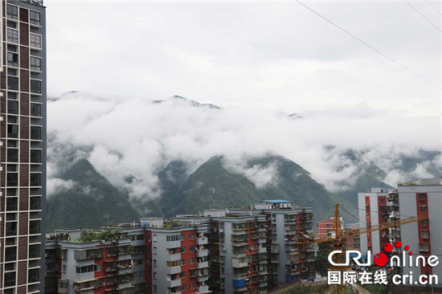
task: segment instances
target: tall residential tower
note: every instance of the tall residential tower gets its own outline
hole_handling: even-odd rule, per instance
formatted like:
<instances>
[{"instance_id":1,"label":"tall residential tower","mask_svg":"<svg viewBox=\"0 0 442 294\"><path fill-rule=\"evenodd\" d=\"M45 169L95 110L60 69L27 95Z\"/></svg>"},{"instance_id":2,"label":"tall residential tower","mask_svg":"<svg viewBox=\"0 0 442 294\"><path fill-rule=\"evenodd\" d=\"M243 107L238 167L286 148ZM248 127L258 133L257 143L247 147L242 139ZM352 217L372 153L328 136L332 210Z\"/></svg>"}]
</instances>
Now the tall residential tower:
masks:
<instances>
[{"instance_id":1,"label":"tall residential tower","mask_svg":"<svg viewBox=\"0 0 442 294\"><path fill-rule=\"evenodd\" d=\"M0 204L0 293L8 294L21 293L44 293L44 230L43 223L46 187L46 85L45 10L42 0L32 0L12 1L6 0L0 2L2 41L0 51L1 55L0 82L1 91L0 100L1 167L0 172L1 179Z\"/></svg>"}]
</instances>

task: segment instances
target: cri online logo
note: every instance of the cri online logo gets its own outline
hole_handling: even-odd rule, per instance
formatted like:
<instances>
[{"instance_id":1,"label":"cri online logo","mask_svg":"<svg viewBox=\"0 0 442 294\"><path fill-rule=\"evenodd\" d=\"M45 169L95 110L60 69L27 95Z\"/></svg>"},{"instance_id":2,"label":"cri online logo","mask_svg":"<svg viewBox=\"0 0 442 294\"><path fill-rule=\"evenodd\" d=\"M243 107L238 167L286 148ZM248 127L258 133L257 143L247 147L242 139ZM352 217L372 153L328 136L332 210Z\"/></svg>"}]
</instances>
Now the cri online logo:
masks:
<instances>
[{"instance_id":1,"label":"cri online logo","mask_svg":"<svg viewBox=\"0 0 442 294\"><path fill-rule=\"evenodd\" d=\"M428 262L428 265L433 267L438 265L439 261L437 256L433 255L427 257L419 255L413 260L413 251L408 251L410 248L407 244L402 253L402 259L397 255L392 256L390 259L391 267L394 263L395 266L419 266L419 261L421 266L425 266ZM340 250L335 250L330 253L328 257L329 263L334 266L350 266L350 261L352 258L356 265L361 266L372 266L371 262L372 260L370 251L367 252L367 263L359 262L363 260L362 259L362 255L360 251L354 250L347 250L345 253L345 263L337 263L333 261L333 256L336 254L340 254L343 252ZM389 260L386 254L382 253L378 253L374 256L373 260L376 266L382 267L388 264ZM393 244L388 243L384 245L384 249L386 253L392 252L393 248ZM399 248L402 246L402 242L398 241L394 243L394 247ZM350 257L351 253L355 255L354 257ZM409 256L407 257L405 251L407 251Z\"/></svg>"},{"instance_id":2,"label":"cri online logo","mask_svg":"<svg viewBox=\"0 0 442 294\"><path fill-rule=\"evenodd\" d=\"M377 266L382 267L388 264L388 258L386 254L382 253L379 253L374 256L374 262ZM393 250L393 245L389 243L388 243L384 245L384 250L389 253L390 252ZM400 248L402 245L403 244L399 241L396 241L394 245L396 248ZM409 246L407 245L403 248L407 251L409 250ZM409 255L411 255L414 253L411 251L409 251Z\"/></svg>"}]
</instances>

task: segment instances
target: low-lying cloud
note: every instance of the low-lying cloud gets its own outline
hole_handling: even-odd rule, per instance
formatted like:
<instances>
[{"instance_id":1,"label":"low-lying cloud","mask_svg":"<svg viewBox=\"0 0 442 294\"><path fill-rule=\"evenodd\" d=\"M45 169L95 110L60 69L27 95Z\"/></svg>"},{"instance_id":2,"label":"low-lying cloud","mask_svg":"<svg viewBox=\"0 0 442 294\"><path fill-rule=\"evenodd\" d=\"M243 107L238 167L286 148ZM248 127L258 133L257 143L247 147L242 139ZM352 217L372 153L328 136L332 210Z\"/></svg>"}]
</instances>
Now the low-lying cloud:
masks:
<instances>
[{"instance_id":1,"label":"low-lying cloud","mask_svg":"<svg viewBox=\"0 0 442 294\"><path fill-rule=\"evenodd\" d=\"M69 93L48 103L50 144L49 149L50 166L48 195L67 184L56 179L67 154L72 159L87 158L101 174L117 187L127 190L132 198L149 199L161 196L157 174L158 170L174 160L183 160L189 164L189 174L213 156L224 155L228 160L226 166L237 170L253 181L258 188L277 182L276 166L270 166L264 169L255 167L245 168L242 162L245 157L261 156L270 153L281 155L296 162L311 173L312 177L332 190L343 189L335 183L345 180L349 186L359 167L342 154L345 150L352 149L360 152L361 162L374 163L387 173L385 179L391 184L414 177L429 176L429 165L442 168L441 156L427 163L423 162L412 172L397 171L397 162L403 155L418 156L419 149L441 151L441 134L440 117L408 117L384 110L380 112L362 103L345 108L299 113L302 118L294 119L270 111L242 108L211 109L206 107L196 107L182 99L170 99L163 103L152 103L152 99L144 99L132 97L99 97L84 93ZM295 113L297 109L288 109L286 113Z\"/></svg>"}]
</instances>

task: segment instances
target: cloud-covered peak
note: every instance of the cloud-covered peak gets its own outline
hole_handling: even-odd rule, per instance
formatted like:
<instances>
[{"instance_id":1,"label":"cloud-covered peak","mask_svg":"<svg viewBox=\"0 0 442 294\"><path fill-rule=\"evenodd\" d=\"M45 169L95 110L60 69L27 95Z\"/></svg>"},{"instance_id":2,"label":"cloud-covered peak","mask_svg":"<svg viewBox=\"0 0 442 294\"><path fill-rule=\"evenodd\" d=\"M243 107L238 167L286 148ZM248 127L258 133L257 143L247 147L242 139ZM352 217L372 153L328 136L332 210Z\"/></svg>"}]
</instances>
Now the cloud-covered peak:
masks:
<instances>
[{"instance_id":1,"label":"cloud-covered peak","mask_svg":"<svg viewBox=\"0 0 442 294\"><path fill-rule=\"evenodd\" d=\"M202 103L177 95L175 95L165 100L155 100L152 102L157 104L166 103L171 103L176 104L189 105L195 107L204 107L212 109L222 109L222 108L216 105L208 103Z\"/></svg>"},{"instance_id":2,"label":"cloud-covered peak","mask_svg":"<svg viewBox=\"0 0 442 294\"><path fill-rule=\"evenodd\" d=\"M176 159L188 163L190 173L214 156L224 155L232 165L240 166L245 157L257 157L269 153L281 155L295 162L311 173L313 178L332 190L336 182L351 178L359 171L360 161L369 167L372 162L383 170L393 186L397 180L407 180L409 176L422 175L442 167L440 157L423 158L427 162L403 172L398 172L397 162L406 155L412 158L420 158L419 150L435 151L440 152L440 140L433 134L440 134L440 118L418 118L398 116L394 113L370 111L364 115L354 115L362 107L359 105L324 111L317 115L301 115L306 118L293 120L279 117L271 110L260 110L234 107L216 111L204 104L183 98L174 97L155 103L150 100L134 97L99 97L78 92L48 104L49 135L53 139L49 151L50 160L49 167L54 175L66 154L71 158L87 158L98 171L117 187L127 190L132 198L146 198L160 197L162 192L158 185L158 170ZM258 170L243 171L247 175L267 185L272 179L271 168L264 171ZM344 153L351 148L360 158L357 163ZM336 146L331 149L324 146Z\"/></svg>"}]
</instances>

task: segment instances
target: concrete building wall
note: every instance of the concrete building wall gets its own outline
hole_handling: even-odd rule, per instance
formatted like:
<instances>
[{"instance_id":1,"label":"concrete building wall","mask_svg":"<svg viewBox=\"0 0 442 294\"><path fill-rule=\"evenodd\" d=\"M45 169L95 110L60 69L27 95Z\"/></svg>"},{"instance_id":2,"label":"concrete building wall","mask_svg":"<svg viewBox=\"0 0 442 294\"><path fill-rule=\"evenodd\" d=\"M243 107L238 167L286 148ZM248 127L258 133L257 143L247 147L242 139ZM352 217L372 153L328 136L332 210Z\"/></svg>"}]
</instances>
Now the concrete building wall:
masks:
<instances>
[{"instance_id":1,"label":"concrete building wall","mask_svg":"<svg viewBox=\"0 0 442 294\"><path fill-rule=\"evenodd\" d=\"M411 223L401 226L401 234L403 246L408 245L410 246L410 251L413 251L414 255L419 254L429 254L438 256L441 261L442 257L442 232L441 228L442 220L442 185L426 186L421 186L418 185L414 186L398 186L400 209L402 217L416 216L420 210L419 203L416 198L418 194L425 193L428 199L428 217L430 246L430 252L420 252L419 247L420 237L419 230L420 222ZM419 270L415 267L405 266L403 270L405 274L411 271L415 274L425 274L425 270ZM441 280L442 276L442 262L436 267L432 267L432 274L437 275ZM428 228L421 227L421 230L427 231ZM441 287L442 283L438 285Z\"/></svg>"},{"instance_id":2,"label":"concrete building wall","mask_svg":"<svg viewBox=\"0 0 442 294\"><path fill-rule=\"evenodd\" d=\"M0 133L2 142L0 159L2 166L0 173L2 198L0 226L3 238L9 225L5 222L5 210L16 215L15 224L17 228L16 232L7 234L9 239L9 244L12 244L12 238L15 238L14 245L7 245L16 247L16 259L2 260L7 250L6 244L0 244L2 252L0 263L0 292L4 287L6 293L43 293L45 276L44 249L45 240L41 233L45 228L44 224L46 187L46 50L46 35L45 8L42 1L1 1L2 21L2 70L0 79L2 96L0 98L0 111L3 119L0 123ZM30 45L30 34L38 34L41 38L41 49ZM40 245L40 258L29 258L29 248L31 243L33 247ZM41 66L38 71L30 67L31 56L41 58ZM31 11L40 13L40 25L31 25L30 15ZM30 161L31 149L41 150L39 162ZM17 14L15 18L7 17L7 4L17 8ZM38 93L32 91L31 80L41 81L41 86ZM40 127L41 135L39 139L32 138L31 130L35 127ZM14 40L8 38L7 26L16 32L18 38ZM34 104L39 104L41 111L39 115L33 115L31 111ZM17 56L16 64L8 63L8 52ZM8 207L6 202L17 199L17 208ZM32 181L33 174L39 174L41 179L39 185ZM39 207L31 206L31 197L39 200ZM10 175L16 175L17 179L15 183L7 180ZM9 132L9 127L17 127L16 136ZM33 225L39 226L39 230L31 234L30 230ZM11 79L16 79L17 88L13 88ZM15 269L5 273L6 267ZM17 157L13 160L10 155L15 153ZM5 283L8 275L8 284Z\"/></svg>"},{"instance_id":3,"label":"concrete building wall","mask_svg":"<svg viewBox=\"0 0 442 294\"><path fill-rule=\"evenodd\" d=\"M233 250L232 243L232 233L233 231L232 226L232 222L224 222L224 247L225 251L224 252L224 276L222 273L220 277L224 277L225 283L225 288L224 293L233 293L233 279L234 273L232 265Z\"/></svg>"},{"instance_id":4,"label":"concrete building wall","mask_svg":"<svg viewBox=\"0 0 442 294\"><path fill-rule=\"evenodd\" d=\"M279 261L277 270L278 274L278 284L283 285L286 283L286 272L285 268L286 252L285 243L286 245L285 238L285 219L284 221L285 214L281 213L275 213L277 241L279 245Z\"/></svg>"}]
</instances>

